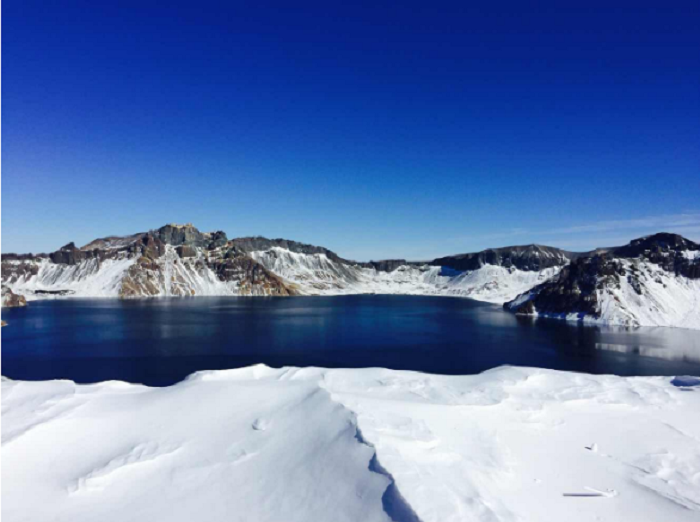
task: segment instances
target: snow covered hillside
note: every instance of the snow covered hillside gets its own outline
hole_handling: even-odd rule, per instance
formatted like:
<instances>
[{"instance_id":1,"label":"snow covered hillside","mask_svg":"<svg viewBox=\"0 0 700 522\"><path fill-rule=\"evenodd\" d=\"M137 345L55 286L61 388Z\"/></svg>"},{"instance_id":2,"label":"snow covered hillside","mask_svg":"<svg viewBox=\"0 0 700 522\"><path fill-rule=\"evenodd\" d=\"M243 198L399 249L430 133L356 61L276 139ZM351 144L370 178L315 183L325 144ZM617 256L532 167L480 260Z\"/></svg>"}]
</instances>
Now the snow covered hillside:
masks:
<instances>
[{"instance_id":1,"label":"snow covered hillside","mask_svg":"<svg viewBox=\"0 0 700 522\"><path fill-rule=\"evenodd\" d=\"M598 254L577 259L563 269L559 275L523 294L504 306L519 314L549 316L589 322L633 326L667 326L700 329L700 245L673 234L657 234L636 240L627 245Z\"/></svg>"},{"instance_id":2,"label":"snow covered hillside","mask_svg":"<svg viewBox=\"0 0 700 522\"><path fill-rule=\"evenodd\" d=\"M487 302L502 303L546 280L557 273L561 267L553 267L535 271L520 270L513 267L507 268L488 264L473 270L461 272L448 268L426 264L405 263L390 271L383 271L360 264L346 264L329 259L325 254L301 254L273 246L270 250L250 252L251 257L273 273L279 276L301 295L327 295L372 293L381 294L449 295L467 297Z\"/></svg>"},{"instance_id":3,"label":"snow covered hillside","mask_svg":"<svg viewBox=\"0 0 700 522\"><path fill-rule=\"evenodd\" d=\"M405 522L642 520L647 521L694 521L700 519L700 378L621 378L506 366L474 376L442 376L377 369L341 370L252 367L235 370L198 373L174 387L154 388L117 382L78 386L71 381L2 382L2 516L6 522L48 520L77 522L91 520L208 521L398 521Z\"/></svg>"}]
</instances>

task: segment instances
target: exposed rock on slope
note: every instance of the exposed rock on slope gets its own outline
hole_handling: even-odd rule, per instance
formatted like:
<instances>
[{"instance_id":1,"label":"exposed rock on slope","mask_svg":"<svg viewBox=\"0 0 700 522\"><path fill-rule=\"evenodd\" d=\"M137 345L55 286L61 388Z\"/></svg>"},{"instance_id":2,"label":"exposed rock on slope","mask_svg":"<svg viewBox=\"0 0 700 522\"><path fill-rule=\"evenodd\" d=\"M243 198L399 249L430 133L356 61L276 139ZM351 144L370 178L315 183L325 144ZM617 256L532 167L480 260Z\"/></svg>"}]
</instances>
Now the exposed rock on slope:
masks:
<instances>
[{"instance_id":1,"label":"exposed rock on slope","mask_svg":"<svg viewBox=\"0 0 700 522\"><path fill-rule=\"evenodd\" d=\"M32 298L44 297L49 292L88 297L124 297L218 295L289 295L294 292L276 276L230 244L223 232L202 233L191 225L167 225L155 231L120 238L112 237L94 241L79 250L72 242L52 254L32 256L2 255L2 281L18 292Z\"/></svg>"},{"instance_id":2,"label":"exposed rock on slope","mask_svg":"<svg viewBox=\"0 0 700 522\"><path fill-rule=\"evenodd\" d=\"M523 315L541 315L633 326L673 326L700 329L700 245L674 234L661 233L635 240L627 245L576 259L562 270L558 276L536 287L504 305L506 309Z\"/></svg>"},{"instance_id":3,"label":"exposed rock on slope","mask_svg":"<svg viewBox=\"0 0 700 522\"><path fill-rule=\"evenodd\" d=\"M23 296L15 294L8 287L2 286L1 303L2 307L18 307L26 305L26 300Z\"/></svg>"},{"instance_id":4,"label":"exposed rock on slope","mask_svg":"<svg viewBox=\"0 0 700 522\"><path fill-rule=\"evenodd\" d=\"M475 253L463 254L435 259L431 264L450 268L461 271L470 271L477 270L486 265L501 266L505 268L514 268L527 271L539 271L549 268L565 266L572 259L576 258L579 254L541 245L518 246L489 249Z\"/></svg>"}]
</instances>

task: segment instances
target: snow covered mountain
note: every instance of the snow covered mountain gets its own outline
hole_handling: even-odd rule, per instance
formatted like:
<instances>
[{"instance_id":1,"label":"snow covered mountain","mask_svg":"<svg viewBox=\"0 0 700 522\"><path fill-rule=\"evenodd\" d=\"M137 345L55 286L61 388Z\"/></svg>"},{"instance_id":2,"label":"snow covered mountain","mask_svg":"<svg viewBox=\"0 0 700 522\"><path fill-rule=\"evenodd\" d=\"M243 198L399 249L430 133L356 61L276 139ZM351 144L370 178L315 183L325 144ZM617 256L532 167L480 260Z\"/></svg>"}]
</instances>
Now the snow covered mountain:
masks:
<instances>
[{"instance_id":1,"label":"snow covered mountain","mask_svg":"<svg viewBox=\"0 0 700 522\"><path fill-rule=\"evenodd\" d=\"M326 248L280 239L252 237L229 240L224 232L202 233L191 225L171 225L149 232L122 237L109 237L95 240L79 249L72 242L52 254L24 255L8 254L2 256L2 282L11 290L30 299L69 295L88 297L131 297L209 295L331 295L364 293L454 295L498 303L506 301L555 275L574 255L560 250L541 246L515 247L445 258L426 263L414 263L403 260L392 260L360 263L344 259Z\"/></svg>"},{"instance_id":2,"label":"snow covered mountain","mask_svg":"<svg viewBox=\"0 0 700 522\"><path fill-rule=\"evenodd\" d=\"M636 326L670 326L700 329L700 245L674 234L661 233L635 240L623 247L613 248L577 258L554 278L526 292L504 305L506 309L522 315L541 315L609 324Z\"/></svg>"},{"instance_id":3,"label":"snow covered mountain","mask_svg":"<svg viewBox=\"0 0 700 522\"><path fill-rule=\"evenodd\" d=\"M79 249L71 243L50 254L2 255L3 305L17 302L23 296L30 300L60 296L121 297L228 295L274 295L410 294L460 296L495 303L506 303L505 308L519 314L550 316L612 324L700 328L700 246L677 235L658 234L633 241L629 245L579 254L539 245L509 247L440 258L422 264L399 259L361 263L345 259L325 248L288 240L250 237L229 240L224 232L202 233L191 225L169 225L144 233L98 239Z\"/></svg>"}]
</instances>

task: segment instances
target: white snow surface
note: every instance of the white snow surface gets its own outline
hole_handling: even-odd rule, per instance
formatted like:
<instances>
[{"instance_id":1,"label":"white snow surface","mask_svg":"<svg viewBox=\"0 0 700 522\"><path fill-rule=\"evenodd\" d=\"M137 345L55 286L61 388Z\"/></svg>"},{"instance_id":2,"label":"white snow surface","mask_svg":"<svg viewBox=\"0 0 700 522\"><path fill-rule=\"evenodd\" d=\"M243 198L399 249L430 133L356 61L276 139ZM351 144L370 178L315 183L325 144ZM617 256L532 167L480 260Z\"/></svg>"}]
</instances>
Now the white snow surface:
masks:
<instances>
[{"instance_id":1,"label":"white snow surface","mask_svg":"<svg viewBox=\"0 0 700 522\"><path fill-rule=\"evenodd\" d=\"M608 324L618 324L648 326L670 326L684 328L700 329L700 280L668 273L653 263L623 260L623 264L628 268L634 265L638 271L642 295L637 293L625 277L619 277L620 288L600 290L598 296L601 309L601 319Z\"/></svg>"},{"instance_id":2,"label":"white snow surface","mask_svg":"<svg viewBox=\"0 0 700 522\"><path fill-rule=\"evenodd\" d=\"M64 290L78 296L89 297L118 297L121 286L121 282L128 269L135 263L136 259L121 256L117 259L110 259L100 262L96 259L90 259L75 265L56 264L45 258L38 262L38 274L29 278L23 277L9 285L14 292L25 296L28 300L36 298L33 293L38 290L47 290L51 291Z\"/></svg>"},{"instance_id":3,"label":"white snow surface","mask_svg":"<svg viewBox=\"0 0 700 522\"><path fill-rule=\"evenodd\" d=\"M691 260L691 261L700 259L700 250L694 251L689 250L687 251L683 251L682 254L684 258Z\"/></svg>"},{"instance_id":4,"label":"white snow surface","mask_svg":"<svg viewBox=\"0 0 700 522\"><path fill-rule=\"evenodd\" d=\"M154 388L117 382L78 386L70 381L25 382L2 380L2 515L5 522L50 520L57 521L301 521L305 522L378 521L446 522L459 521L698 521L700 511L700 379L689 377L674 379L667 377L621 378L506 366L473 376L443 376L379 369L339 370L285 368L276 370L261 365L237 370L201 372L172 387Z\"/></svg>"}]
</instances>

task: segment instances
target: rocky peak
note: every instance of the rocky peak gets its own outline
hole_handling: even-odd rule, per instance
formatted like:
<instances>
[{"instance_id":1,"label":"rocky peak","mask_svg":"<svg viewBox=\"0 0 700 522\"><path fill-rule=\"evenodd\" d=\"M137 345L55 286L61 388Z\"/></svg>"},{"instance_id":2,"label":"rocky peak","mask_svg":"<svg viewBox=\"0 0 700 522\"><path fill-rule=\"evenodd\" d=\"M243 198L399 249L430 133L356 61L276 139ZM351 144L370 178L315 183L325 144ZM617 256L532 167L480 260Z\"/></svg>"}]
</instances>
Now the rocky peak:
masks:
<instances>
[{"instance_id":1,"label":"rocky peak","mask_svg":"<svg viewBox=\"0 0 700 522\"><path fill-rule=\"evenodd\" d=\"M666 271L694 279L700 279L700 245L677 234L665 233L658 233L653 235L640 238L632 241L627 245L609 250L609 255L617 258L638 259L644 259L658 265Z\"/></svg>"},{"instance_id":2,"label":"rocky peak","mask_svg":"<svg viewBox=\"0 0 700 522\"><path fill-rule=\"evenodd\" d=\"M63 264L74 265L86 258L86 253L77 248L73 241L62 247L57 251L49 255L52 262L59 264Z\"/></svg>"},{"instance_id":3,"label":"rocky peak","mask_svg":"<svg viewBox=\"0 0 700 522\"><path fill-rule=\"evenodd\" d=\"M228 242L228 239L226 233L222 231L218 231L206 234L209 243L207 248L211 250L225 246Z\"/></svg>"},{"instance_id":4,"label":"rocky peak","mask_svg":"<svg viewBox=\"0 0 700 522\"><path fill-rule=\"evenodd\" d=\"M175 246L183 245L204 247L206 240L205 236L196 228L191 224L180 225L174 224L168 224L151 233L158 239L167 244Z\"/></svg>"},{"instance_id":5,"label":"rocky peak","mask_svg":"<svg viewBox=\"0 0 700 522\"><path fill-rule=\"evenodd\" d=\"M227 239L226 235L223 231L219 231L211 233L202 233L190 223L184 225L172 224L165 225L157 230L152 232L152 235L166 244L177 246L197 247L211 249L223 246L227 243Z\"/></svg>"},{"instance_id":6,"label":"rocky peak","mask_svg":"<svg viewBox=\"0 0 700 522\"><path fill-rule=\"evenodd\" d=\"M658 233L653 235L640 238L632 241L627 245L613 249L612 252L619 257L632 258L643 257L651 259L660 255L672 253L678 253L686 251L696 251L700 250L700 245L689 240L677 234L667 233Z\"/></svg>"}]
</instances>

